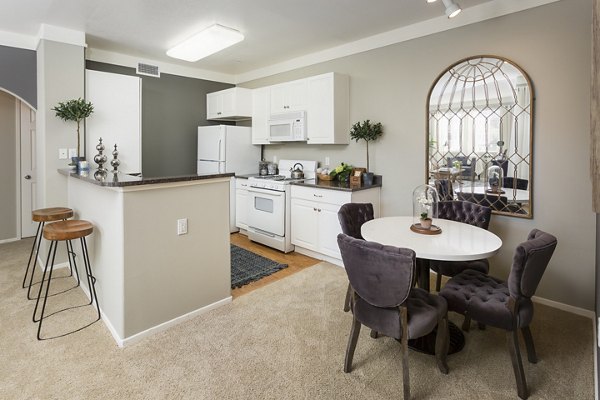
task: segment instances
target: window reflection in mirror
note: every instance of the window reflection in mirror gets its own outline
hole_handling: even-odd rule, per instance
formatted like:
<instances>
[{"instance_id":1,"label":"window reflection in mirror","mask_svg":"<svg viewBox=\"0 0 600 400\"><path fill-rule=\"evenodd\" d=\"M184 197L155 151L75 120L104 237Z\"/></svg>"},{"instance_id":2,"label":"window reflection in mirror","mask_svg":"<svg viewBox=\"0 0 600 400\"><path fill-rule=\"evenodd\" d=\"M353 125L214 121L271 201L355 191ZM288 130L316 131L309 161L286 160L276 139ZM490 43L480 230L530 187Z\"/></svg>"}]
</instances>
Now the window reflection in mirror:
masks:
<instances>
[{"instance_id":1,"label":"window reflection in mirror","mask_svg":"<svg viewBox=\"0 0 600 400\"><path fill-rule=\"evenodd\" d=\"M452 199L474 202L488 206L496 213L527 218L532 218L532 140L533 92L530 80L523 70L508 60L492 56L478 56L459 61L443 72L433 84L428 97L428 128L427 177L429 183L441 189L445 200Z\"/></svg>"}]
</instances>

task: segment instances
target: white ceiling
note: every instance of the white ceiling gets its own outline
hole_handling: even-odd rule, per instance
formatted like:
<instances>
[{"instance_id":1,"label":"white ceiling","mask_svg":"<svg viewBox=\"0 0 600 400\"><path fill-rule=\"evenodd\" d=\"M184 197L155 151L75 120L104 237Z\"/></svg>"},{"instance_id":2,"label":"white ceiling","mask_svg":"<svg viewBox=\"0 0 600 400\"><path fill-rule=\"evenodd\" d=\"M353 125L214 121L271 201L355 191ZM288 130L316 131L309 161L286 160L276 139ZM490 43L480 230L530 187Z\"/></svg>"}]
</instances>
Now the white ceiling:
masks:
<instances>
[{"instance_id":1,"label":"white ceiling","mask_svg":"<svg viewBox=\"0 0 600 400\"><path fill-rule=\"evenodd\" d=\"M444 7L441 1L429 5L424 0L168 0L0 0L0 31L37 36L41 23L85 32L88 46L96 49L233 75L245 73L381 33L444 16ZM241 31L245 36L244 42L194 63L179 61L166 56L167 49L213 23L218 23ZM464 10L494 0L457 0Z\"/></svg>"}]
</instances>

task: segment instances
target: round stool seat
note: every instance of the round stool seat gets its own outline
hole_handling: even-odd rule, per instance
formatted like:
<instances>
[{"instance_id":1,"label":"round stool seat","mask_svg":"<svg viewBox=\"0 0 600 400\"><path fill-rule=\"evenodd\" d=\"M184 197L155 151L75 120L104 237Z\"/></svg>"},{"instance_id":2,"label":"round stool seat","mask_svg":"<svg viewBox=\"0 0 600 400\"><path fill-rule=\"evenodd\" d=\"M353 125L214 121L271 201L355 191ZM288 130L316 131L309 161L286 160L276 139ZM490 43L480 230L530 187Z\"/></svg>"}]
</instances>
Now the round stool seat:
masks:
<instances>
[{"instance_id":1,"label":"round stool seat","mask_svg":"<svg viewBox=\"0 0 600 400\"><path fill-rule=\"evenodd\" d=\"M73 217L73 210L69 208L63 207L53 207L49 208L45 208L32 211L32 220L35 222L45 222L58 221L69 218Z\"/></svg>"},{"instance_id":2,"label":"round stool seat","mask_svg":"<svg viewBox=\"0 0 600 400\"><path fill-rule=\"evenodd\" d=\"M55 241L71 240L87 236L93 232L93 226L90 222L83 220L66 220L64 221L55 222L45 226L43 234L44 238L48 240Z\"/></svg>"}]
</instances>

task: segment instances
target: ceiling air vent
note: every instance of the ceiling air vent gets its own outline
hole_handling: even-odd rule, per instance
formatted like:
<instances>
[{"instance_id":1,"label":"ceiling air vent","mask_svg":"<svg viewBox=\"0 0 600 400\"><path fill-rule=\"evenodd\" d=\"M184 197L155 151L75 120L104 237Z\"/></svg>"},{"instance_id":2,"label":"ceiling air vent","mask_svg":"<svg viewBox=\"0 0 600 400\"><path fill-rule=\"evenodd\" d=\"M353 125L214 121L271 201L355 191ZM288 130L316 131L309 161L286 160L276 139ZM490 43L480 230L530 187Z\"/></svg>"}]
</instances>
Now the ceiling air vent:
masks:
<instances>
[{"instance_id":1,"label":"ceiling air vent","mask_svg":"<svg viewBox=\"0 0 600 400\"><path fill-rule=\"evenodd\" d=\"M160 77L160 73L159 68L158 66L142 63L138 63L137 65L136 72L137 74L155 77Z\"/></svg>"}]
</instances>

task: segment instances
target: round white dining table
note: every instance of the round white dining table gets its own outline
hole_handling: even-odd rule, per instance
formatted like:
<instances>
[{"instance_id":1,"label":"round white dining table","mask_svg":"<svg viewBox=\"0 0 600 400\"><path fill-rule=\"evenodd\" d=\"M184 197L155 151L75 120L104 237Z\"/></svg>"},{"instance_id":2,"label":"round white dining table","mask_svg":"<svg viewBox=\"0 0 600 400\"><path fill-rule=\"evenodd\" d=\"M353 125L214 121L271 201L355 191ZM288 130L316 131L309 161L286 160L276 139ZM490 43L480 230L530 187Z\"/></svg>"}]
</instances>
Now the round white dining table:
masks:
<instances>
[{"instance_id":1,"label":"round white dining table","mask_svg":"<svg viewBox=\"0 0 600 400\"><path fill-rule=\"evenodd\" d=\"M442 219L434 219L433 224L441 228L442 233L434 235L423 234L414 232L409 228L413 223L413 216L399 216L395 217L384 217L371 220L362 225L361 234L365 240L377 242L386 245L391 245L396 247L409 248L415 251L417 258L426 261L418 263L419 273L419 286L424 289L429 290L429 265L428 260L463 261L482 259L490 257L497 253L502 244L501 239L490 231L468 224Z\"/></svg>"}]
</instances>

